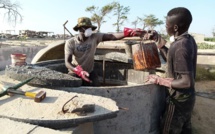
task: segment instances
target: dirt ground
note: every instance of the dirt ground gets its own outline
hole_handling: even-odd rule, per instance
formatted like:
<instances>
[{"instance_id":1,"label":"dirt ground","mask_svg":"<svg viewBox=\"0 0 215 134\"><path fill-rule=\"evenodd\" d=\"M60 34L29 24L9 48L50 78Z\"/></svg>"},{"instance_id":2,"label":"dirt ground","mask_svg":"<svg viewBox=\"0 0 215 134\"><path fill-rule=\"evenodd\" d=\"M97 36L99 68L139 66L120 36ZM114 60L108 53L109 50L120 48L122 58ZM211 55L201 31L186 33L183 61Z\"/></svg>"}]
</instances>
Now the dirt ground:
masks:
<instances>
[{"instance_id":1,"label":"dirt ground","mask_svg":"<svg viewBox=\"0 0 215 134\"><path fill-rule=\"evenodd\" d=\"M215 95L215 81L198 81L200 82L196 82L196 90L197 94L196 97L196 101L192 117L193 133L196 134L215 134ZM203 94L198 94L198 93L202 93Z\"/></svg>"}]
</instances>

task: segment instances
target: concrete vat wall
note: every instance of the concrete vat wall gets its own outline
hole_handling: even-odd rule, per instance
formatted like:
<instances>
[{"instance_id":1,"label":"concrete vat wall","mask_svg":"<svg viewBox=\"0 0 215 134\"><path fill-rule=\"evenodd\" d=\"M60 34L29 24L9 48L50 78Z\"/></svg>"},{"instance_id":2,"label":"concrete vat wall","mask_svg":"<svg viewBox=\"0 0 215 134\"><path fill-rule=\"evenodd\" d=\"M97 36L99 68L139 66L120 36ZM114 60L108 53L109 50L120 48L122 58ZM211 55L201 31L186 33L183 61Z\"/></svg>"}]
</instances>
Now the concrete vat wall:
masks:
<instances>
[{"instance_id":1,"label":"concrete vat wall","mask_svg":"<svg viewBox=\"0 0 215 134\"><path fill-rule=\"evenodd\" d=\"M90 87L68 88L58 88L58 89L67 91L95 95L110 98L116 101L119 107L128 108L128 110L121 110L118 114L116 118L97 122L94 123L94 130L95 134L159 134L159 122L160 116L164 107L164 90L160 89L160 87L155 85L128 85L127 86L123 86L101 87Z\"/></svg>"},{"instance_id":2,"label":"concrete vat wall","mask_svg":"<svg viewBox=\"0 0 215 134\"><path fill-rule=\"evenodd\" d=\"M143 78L149 73L142 71L137 71L130 69L130 64L124 64L117 62L106 62L106 81L105 85L97 87L83 87L85 86L77 87L57 87L54 89L60 90L64 90L70 92L75 92L79 93L88 94L110 98L116 101L118 106L124 108L128 108L128 110L121 110L118 114L116 118L97 122L94 122L94 130L95 134L159 134L159 121L165 101L165 91L161 89L156 85L143 85ZM62 72L65 70L64 60L54 60L50 61L46 61L38 63L36 65L45 67ZM100 77L102 74L102 63L98 61L95 63L95 67ZM119 85L117 86L109 86L111 85Z\"/></svg>"},{"instance_id":3,"label":"concrete vat wall","mask_svg":"<svg viewBox=\"0 0 215 134\"><path fill-rule=\"evenodd\" d=\"M34 56L36 55L38 51L45 47L46 46L33 46L31 47L11 47L1 48L0 51L0 70L1 70L5 69L6 65L11 65L11 59L10 55L13 53L23 53L27 55L27 57L26 62L29 63L30 63Z\"/></svg>"}]
</instances>

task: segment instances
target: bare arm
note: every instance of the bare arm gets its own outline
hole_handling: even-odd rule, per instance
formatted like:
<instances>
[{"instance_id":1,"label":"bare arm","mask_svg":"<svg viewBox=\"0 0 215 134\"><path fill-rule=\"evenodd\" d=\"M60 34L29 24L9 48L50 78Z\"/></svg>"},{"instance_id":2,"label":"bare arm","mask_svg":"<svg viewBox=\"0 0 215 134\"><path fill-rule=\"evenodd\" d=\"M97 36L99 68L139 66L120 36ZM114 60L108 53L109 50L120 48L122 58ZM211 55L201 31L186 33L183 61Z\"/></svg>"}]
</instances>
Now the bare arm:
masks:
<instances>
[{"instance_id":1,"label":"bare arm","mask_svg":"<svg viewBox=\"0 0 215 134\"><path fill-rule=\"evenodd\" d=\"M192 76L188 74L182 74L180 79L173 80L171 84L171 85L173 88L184 89L192 87L194 83L194 80L192 80Z\"/></svg>"},{"instance_id":2,"label":"bare arm","mask_svg":"<svg viewBox=\"0 0 215 134\"><path fill-rule=\"evenodd\" d=\"M167 57L168 49L166 46L162 46L164 47L160 48L160 53L162 57L164 60L165 61L167 61Z\"/></svg>"},{"instance_id":3,"label":"bare arm","mask_svg":"<svg viewBox=\"0 0 215 134\"><path fill-rule=\"evenodd\" d=\"M119 40L125 37L130 37L139 36L143 36L146 32L146 31L139 29L125 28L124 27L124 31L119 33L108 34L104 34L102 41L117 40Z\"/></svg>"},{"instance_id":4,"label":"bare arm","mask_svg":"<svg viewBox=\"0 0 215 134\"><path fill-rule=\"evenodd\" d=\"M162 57L165 61L167 61L167 57L168 49L165 45L166 45L167 41L161 37L162 36L158 34L157 37L157 43L156 43L158 48L160 51L160 53Z\"/></svg>"},{"instance_id":5,"label":"bare arm","mask_svg":"<svg viewBox=\"0 0 215 134\"><path fill-rule=\"evenodd\" d=\"M102 41L116 40L119 40L124 38L124 33L116 33L112 34L104 34L103 37Z\"/></svg>"},{"instance_id":6,"label":"bare arm","mask_svg":"<svg viewBox=\"0 0 215 134\"><path fill-rule=\"evenodd\" d=\"M74 68L71 63L72 59L72 55L66 54L65 57L65 65L69 70L74 71Z\"/></svg>"},{"instance_id":7,"label":"bare arm","mask_svg":"<svg viewBox=\"0 0 215 134\"><path fill-rule=\"evenodd\" d=\"M64 51L65 55L64 54L65 59L64 57L65 61L65 65L68 69L69 70L74 71L75 66L74 68L73 65L70 63L72 63L73 49L72 44L70 44L74 42L73 41L72 39L69 40L67 40L64 47Z\"/></svg>"},{"instance_id":8,"label":"bare arm","mask_svg":"<svg viewBox=\"0 0 215 134\"><path fill-rule=\"evenodd\" d=\"M181 74L179 79L167 78L163 78L157 75L150 75L148 76L146 81L147 83L151 83L151 84L153 83L165 86L170 88L185 89L190 88L194 86L194 79L192 79L192 76L188 74Z\"/></svg>"}]
</instances>

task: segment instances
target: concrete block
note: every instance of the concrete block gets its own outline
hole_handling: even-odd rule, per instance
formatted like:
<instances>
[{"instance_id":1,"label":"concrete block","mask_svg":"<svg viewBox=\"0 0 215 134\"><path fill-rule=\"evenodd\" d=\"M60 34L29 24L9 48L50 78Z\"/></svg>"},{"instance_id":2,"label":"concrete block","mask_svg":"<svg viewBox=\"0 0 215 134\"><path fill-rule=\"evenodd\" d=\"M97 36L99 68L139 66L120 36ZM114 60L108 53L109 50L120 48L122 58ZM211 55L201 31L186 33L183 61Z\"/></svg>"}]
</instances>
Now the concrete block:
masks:
<instances>
[{"instance_id":1,"label":"concrete block","mask_svg":"<svg viewBox=\"0 0 215 134\"><path fill-rule=\"evenodd\" d=\"M128 69L128 71L127 80L128 84L133 84L131 83L135 84L133 83L138 84L144 84L144 82L146 78L149 74L151 74L155 73L155 70L142 71L130 69Z\"/></svg>"}]
</instances>

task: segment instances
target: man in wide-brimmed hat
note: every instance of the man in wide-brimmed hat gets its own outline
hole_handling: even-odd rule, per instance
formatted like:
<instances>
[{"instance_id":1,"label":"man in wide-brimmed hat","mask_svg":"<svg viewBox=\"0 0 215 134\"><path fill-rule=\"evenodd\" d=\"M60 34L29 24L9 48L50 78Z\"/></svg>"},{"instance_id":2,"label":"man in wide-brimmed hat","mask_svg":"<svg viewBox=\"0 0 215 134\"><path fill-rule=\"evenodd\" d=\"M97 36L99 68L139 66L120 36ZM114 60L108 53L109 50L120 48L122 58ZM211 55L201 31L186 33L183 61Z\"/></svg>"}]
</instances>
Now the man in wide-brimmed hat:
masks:
<instances>
[{"instance_id":1,"label":"man in wide-brimmed hat","mask_svg":"<svg viewBox=\"0 0 215 134\"><path fill-rule=\"evenodd\" d=\"M69 74L74 74L80 77L84 80L82 85L92 85L94 86L99 85L97 73L93 71L94 63L94 57L96 50L97 45L101 42L104 41L113 40L117 40L121 39L125 37L139 36L144 32L139 29L124 28L124 32L121 33L109 34L92 32L98 27L92 25L90 18L86 17L82 17L78 19L78 24L73 28L75 31L79 31L78 35L66 41L65 48L65 64L69 71Z\"/></svg>"}]
</instances>

